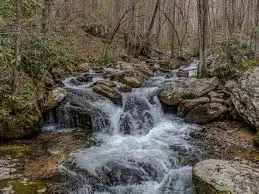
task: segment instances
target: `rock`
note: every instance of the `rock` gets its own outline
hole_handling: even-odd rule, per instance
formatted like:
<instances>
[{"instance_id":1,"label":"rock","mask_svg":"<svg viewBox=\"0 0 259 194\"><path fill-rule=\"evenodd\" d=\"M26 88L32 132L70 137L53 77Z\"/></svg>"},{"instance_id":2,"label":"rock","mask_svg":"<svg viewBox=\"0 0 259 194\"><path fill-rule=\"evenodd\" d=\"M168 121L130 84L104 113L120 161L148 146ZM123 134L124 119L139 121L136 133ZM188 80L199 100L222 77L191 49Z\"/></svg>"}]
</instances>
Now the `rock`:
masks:
<instances>
[{"instance_id":1,"label":"rock","mask_svg":"<svg viewBox=\"0 0 259 194\"><path fill-rule=\"evenodd\" d=\"M212 97L211 100L211 102L216 102L224 105L228 107L231 107L232 106L232 102L231 102L230 98L222 98Z\"/></svg>"},{"instance_id":2,"label":"rock","mask_svg":"<svg viewBox=\"0 0 259 194\"><path fill-rule=\"evenodd\" d=\"M78 86L82 84L82 82L78 81L78 80L73 78L73 80L72 78L69 82L76 86Z\"/></svg>"},{"instance_id":3,"label":"rock","mask_svg":"<svg viewBox=\"0 0 259 194\"><path fill-rule=\"evenodd\" d=\"M119 87L119 91L122 92L131 92L132 90L132 88L131 87L124 85L126 86L123 86Z\"/></svg>"},{"instance_id":4,"label":"rock","mask_svg":"<svg viewBox=\"0 0 259 194\"><path fill-rule=\"evenodd\" d=\"M94 85L100 84L104 85L108 87L116 87L116 84L112 81L108 79L104 79L106 80L101 80L94 83Z\"/></svg>"},{"instance_id":5,"label":"rock","mask_svg":"<svg viewBox=\"0 0 259 194\"><path fill-rule=\"evenodd\" d=\"M173 85L166 88L159 94L160 100L165 104L170 106L174 106L179 104L181 102L186 99L189 99L198 98L207 94L211 91L216 89L218 87L219 83L219 82L218 78L213 77L215 78L192 79L188 80L189 81L177 86Z\"/></svg>"},{"instance_id":6,"label":"rock","mask_svg":"<svg viewBox=\"0 0 259 194\"><path fill-rule=\"evenodd\" d=\"M59 125L65 128L77 128L88 129L86 130L91 129L92 125L91 118L92 120L91 112L85 107L80 105L79 103L75 102L75 98L72 102L72 104L68 101L64 101L58 109L58 121Z\"/></svg>"},{"instance_id":7,"label":"rock","mask_svg":"<svg viewBox=\"0 0 259 194\"><path fill-rule=\"evenodd\" d=\"M259 192L259 186L258 188L259 178L259 173L258 169L255 169L249 166L238 164L240 163L227 161L209 159L211 160L206 160L199 163L194 166L193 171L193 179L197 193L198 194L254 194Z\"/></svg>"},{"instance_id":8,"label":"rock","mask_svg":"<svg viewBox=\"0 0 259 194\"><path fill-rule=\"evenodd\" d=\"M209 92L208 96L211 98L222 98L226 95L222 92L218 92L213 91Z\"/></svg>"},{"instance_id":9,"label":"rock","mask_svg":"<svg viewBox=\"0 0 259 194\"><path fill-rule=\"evenodd\" d=\"M188 77L189 76L189 72L188 71L183 69L179 69L177 73L177 76L180 77Z\"/></svg>"},{"instance_id":10,"label":"rock","mask_svg":"<svg viewBox=\"0 0 259 194\"><path fill-rule=\"evenodd\" d=\"M54 89L49 92L48 95L47 100L45 102L44 106L45 110L48 110L56 107L63 101L67 94L66 90L60 87L58 87Z\"/></svg>"},{"instance_id":11,"label":"rock","mask_svg":"<svg viewBox=\"0 0 259 194\"><path fill-rule=\"evenodd\" d=\"M59 170L59 166L62 164L63 160L63 158L55 155L51 155L49 156L45 156L38 158L37 159L29 163L26 163L24 168L25 174L28 177L36 179L38 178L45 179L53 178L61 176L60 175Z\"/></svg>"},{"instance_id":12,"label":"rock","mask_svg":"<svg viewBox=\"0 0 259 194\"><path fill-rule=\"evenodd\" d=\"M17 171L19 171L16 169L20 167L17 165L17 161L16 161L9 159L5 158L7 159L1 159L0 157L0 181L14 179L21 178L22 174L21 176Z\"/></svg>"},{"instance_id":13,"label":"rock","mask_svg":"<svg viewBox=\"0 0 259 194\"><path fill-rule=\"evenodd\" d=\"M90 67L89 68L89 63L84 63L80 64L77 68L77 70L80 72L85 72L89 71Z\"/></svg>"},{"instance_id":14,"label":"rock","mask_svg":"<svg viewBox=\"0 0 259 194\"><path fill-rule=\"evenodd\" d=\"M128 86L132 87L133 88L137 88L141 87L142 83L142 79L141 81L138 77L130 76L132 77L128 77L126 76L122 78L122 82Z\"/></svg>"},{"instance_id":15,"label":"rock","mask_svg":"<svg viewBox=\"0 0 259 194\"><path fill-rule=\"evenodd\" d=\"M91 82L93 78L93 76L91 75L86 74L82 76L76 78L77 81L82 82Z\"/></svg>"},{"instance_id":16,"label":"rock","mask_svg":"<svg viewBox=\"0 0 259 194\"><path fill-rule=\"evenodd\" d=\"M214 121L224 118L225 114L228 110L229 109L225 106L219 103L210 103L206 104L197 106L189 112L185 118L185 122L190 123L205 124Z\"/></svg>"},{"instance_id":17,"label":"rock","mask_svg":"<svg viewBox=\"0 0 259 194\"><path fill-rule=\"evenodd\" d=\"M85 91L81 91L77 90L69 89L68 94L66 98L59 107L57 111L58 122L60 126L67 128L77 128L77 127L82 129L91 130L92 128L92 121L96 122L100 122L104 125L109 126L110 124L109 118L106 113L101 110L99 106L97 106L93 103L94 101L103 100L104 102L105 98L103 96L93 92L89 90ZM103 129L97 129L95 125L95 131L101 130L105 130Z\"/></svg>"},{"instance_id":18,"label":"rock","mask_svg":"<svg viewBox=\"0 0 259 194\"><path fill-rule=\"evenodd\" d=\"M148 163L141 163L136 161L132 164L125 163L118 161L114 162L111 162L107 164L107 166L101 168L96 170L98 174L98 179L101 180L105 180L106 184L109 185L115 186L120 185L127 185L140 184L145 181L155 180L156 182L161 177L161 173L157 171L155 167Z\"/></svg>"},{"instance_id":19,"label":"rock","mask_svg":"<svg viewBox=\"0 0 259 194\"><path fill-rule=\"evenodd\" d=\"M137 71L141 72L144 76L149 77L153 75L153 73L145 63L140 63L142 64L135 64L134 66L134 70Z\"/></svg>"},{"instance_id":20,"label":"rock","mask_svg":"<svg viewBox=\"0 0 259 194\"><path fill-rule=\"evenodd\" d=\"M184 85L178 86L173 86L175 85L168 87L163 90L159 95L160 100L165 104L170 106L174 106L177 105L185 99L189 99L188 95L189 96L191 95L188 89L188 86Z\"/></svg>"},{"instance_id":21,"label":"rock","mask_svg":"<svg viewBox=\"0 0 259 194\"><path fill-rule=\"evenodd\" d=\"M253 126L256 128L258 133L259 133L259 67L257 67L253 70L249 71L242 77L236 82L234 81L230 81L226 83L226 87L230 92L231 90L231 99L237 112L244 121Z\"/></svg>"},{"instance_id":22,"label":"rock","mask_svg":"<svg viewBox=\"0 0 259 194\"><path fill-rule=\"evenodd\" d=\"M184 100L179 104L177 114L179 116L184 117L190 110L199 105L205 104L210 102L210 99L207 97L203 97L199 98L187 100Z\"/></svg>"},{"instance_id":23,"label":"rock","mask_svg":"<svg viewBox=\"0 0 259 194\"><path fill-rule=\"evenodd\" d=\"M209 93L211 91L215 90L219 85L219 81L217 77L212 77L214 78L209 78L197 79L192 82L191 82L189 87L192 95L196 97L200 97L205 95Z\"/></svg>"},{"instance_id":24,"label":"rock","mask_svg":"<svg viewBox=\"0 0 259 194\"><path fill-rule=\"evenodd\" d=\"M93 36L100 37L106 37L108 33L108 27L107 29L104 25L100 24L87 24L89 25L85 25L81 27L85 32Z\"/></svg>"},{"instance_id":25,"label":"rock","mask_svg":"<svg viewBox=\"0 0 259 194\"><path fill-rule=\"evenodd\" d=\"M118 64L118 68L122 70L132 70L134 65L133 63L123 62L125 61L119 61Z\"/></svg>"},{"instance_id":26,"label":"rock","mask_svg":"<svg viewBox=\"0 0 259 194\"><path fill-rule=\"evenodd\" d=\"M102 84L99 83L99 84L94 85L93 87L93 91L106 97L110 99L115 103L120 104L122 100L122 97L119 90L115 87L113 87ZM107 84L109 85L108 81Z\"/></svg>"}]
</instances>

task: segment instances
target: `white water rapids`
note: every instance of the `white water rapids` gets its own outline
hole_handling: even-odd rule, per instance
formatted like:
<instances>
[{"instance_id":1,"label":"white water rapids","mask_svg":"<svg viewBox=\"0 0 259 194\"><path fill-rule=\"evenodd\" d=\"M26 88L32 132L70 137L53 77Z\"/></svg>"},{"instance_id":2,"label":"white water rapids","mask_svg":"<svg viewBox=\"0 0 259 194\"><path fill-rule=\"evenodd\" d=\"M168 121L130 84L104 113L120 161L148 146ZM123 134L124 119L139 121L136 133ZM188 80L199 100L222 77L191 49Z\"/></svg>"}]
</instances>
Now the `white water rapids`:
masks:
<instances>
[{"instance_id":1,"label":"white water rapids","mask_svg":"<svg viewBox=\"0 0 259 194\"><path fill-rule=\"evenodd\" d=\"M73 187L67 192L82 194L88 193L103 194L109 193L124 194L193 194L194 190L192 182L192 169L191 165L198 160L199 152L194 146L189 143L190 136L190 132L197 129L196 125L187 124L180 118L175 115L164 113L157 95L161 87L169 83L179 82L179 78L176 78L174 72L171 72L171 76L166 76L154 77L146 82L143 87L132 92L128 93L123 93L123 99L122 106L116 105L107 99L96 100L91 102L93 106L99 107L104 114L108 116L109 125L104 125L99 119L93 120L93 128L102 128L95 133L94 137L97 144L89 148L81 149L71 154L69 165L63 165L60 170L70 177L74 177ZM67 88L87 91L90 84L77 86L69 84L70 77L64 81ZM97 80L102 79L98 76Z\"/></svg>"}]
</instances>

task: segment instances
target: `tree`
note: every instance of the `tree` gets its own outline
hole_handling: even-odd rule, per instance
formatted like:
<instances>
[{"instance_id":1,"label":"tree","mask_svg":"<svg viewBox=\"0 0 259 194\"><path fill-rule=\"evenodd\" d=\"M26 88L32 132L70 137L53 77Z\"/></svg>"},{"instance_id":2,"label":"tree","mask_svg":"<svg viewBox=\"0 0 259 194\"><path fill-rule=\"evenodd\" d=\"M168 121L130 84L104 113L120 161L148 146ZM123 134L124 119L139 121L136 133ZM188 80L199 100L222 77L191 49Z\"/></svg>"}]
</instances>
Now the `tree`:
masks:
<instances>
[{"instance_id":1,"label":"tree","mask_svg":"<svg viewBox=\"0 0 259 194\"><path fill-rule=\"evenodd\" d=\"M259 0L257 0L256 9L256 15L255 13L256 17L256 21L255 32L255 56L258 61L259 59ZM259 64L259 61L258 62Z\"/></svg>"},{"instance_id":2,"label":"tree","mask_svg":"<svg viewBox=\"0 0 259 194\"><path fill-rule=\"evenodd\" d=\"M44 0L44 6L42 12L42 33L46 33L48 29L49 25L48 27L49 23L50 15L52 0Z\"/></svg>"},{"instance_id":3,"label":"tree","mask_svg":"<svg viewBox=\"0 0 259 194\"><path fill-rule=\"evenodd\" d=\"M15 43L14 51L15 57L15 64L13 65L12 80L12 92L15 93L17 88L18 76L18 69L20 65L20 57L21 33L21 2L20 0L16 0L16 24Z\"/></svg>"},{"instance_id":4,"label":"tree","mask_svg":"<svg viewBox=\"0 0 259 194\"><path fill-rule=\"evenodd\" d=\"M205 77L208 75L207 64L207 54L208 28L208 12L209 8L208 4L208 0L197 0L198 21L198 25L199 41L199 48L200 58L199 56L200 61L198 69L198 77Z\"/></svg>"},{"instance_id":5,"label":"tree","mask_svg":"<svg viewBox=\"0 0 259 194\"><path fill-rule=\"evenodd\" d=\"M152 30L154 26L156 17L159 9L160 4L160 0L157 0L156 3L152 16L151 21L148 28L147 33L146 32L144 43L140 50L140 53L146 56L149 56L151 47L151 40Z\"/></svg>"}]
</instances>

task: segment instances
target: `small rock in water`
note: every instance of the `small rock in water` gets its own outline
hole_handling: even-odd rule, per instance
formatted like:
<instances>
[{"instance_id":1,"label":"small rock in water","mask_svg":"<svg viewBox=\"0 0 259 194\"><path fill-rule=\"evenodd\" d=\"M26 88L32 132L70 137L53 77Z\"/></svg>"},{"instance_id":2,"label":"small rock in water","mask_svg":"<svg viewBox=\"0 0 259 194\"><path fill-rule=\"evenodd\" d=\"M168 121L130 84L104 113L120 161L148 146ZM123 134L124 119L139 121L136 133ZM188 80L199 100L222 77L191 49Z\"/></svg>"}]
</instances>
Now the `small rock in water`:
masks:
<instances>
[{"instance_id":1,"label":"small rock in water","mask_svg":"<svg viewBox=\"0 0 259 194\"><path fill-rule=\"evenodd\" d=\"M189 76L189 72L188 71L183 69L179 69L177 73L177 76L180 77L188 77Z\"/></svg>"},{"instance_id":2,"label":"small rock in water","mask_svg":"<svg viewBox=\"0 0 259 194\"><path fill-rule=\"evenodd\" d=\"M102 84L98 84L93 87L93 91L106 97L110 99L115 103L117 104L121 104L122 98L120 92L116 87L112 87Z\"/></svg>"},{"instance_id":3,"label":"small rock in water","mask_svg":"<svg viewBox=\"0 0 259 194\"><path fill-rule=\"evenodd\" d=\"M73 79L70 80L70 83L76 86L78 86L82 84L82 82L78 81L78 80L73 78Z\"/></svg>"},{"instance_id":4,"label":"small rock in water","mask_svg":"<svg viewBox=\"0 0 259 194\"><path fill-rule=\"evenodd\" d=\"M85 72L89 71L89 64L87 63L84 63L80 64L77 68L79 72Z\"/></svg>"},{"instance_id":5,"label":"small rock in water","mask_svg":"<svg viewBox=\"0 0 259 194\"><path fill-rule=\"evenodd\" d=\"M122 82L128 86L135 88L137 88L141 87L142 83L142 81L136 77L124 77L122 80Z\"/></svg>"},{"instance_id":6,"label":"small rock in water","mask_svg":"<svg viewBox=\"0 0 259 194\"><path fill-rule=\"evenodd\" d=\"M91 82L93 78L93 76L86 74L82 76L76 78L77 81L82 82Z\"/></svg>"}]
</instances>

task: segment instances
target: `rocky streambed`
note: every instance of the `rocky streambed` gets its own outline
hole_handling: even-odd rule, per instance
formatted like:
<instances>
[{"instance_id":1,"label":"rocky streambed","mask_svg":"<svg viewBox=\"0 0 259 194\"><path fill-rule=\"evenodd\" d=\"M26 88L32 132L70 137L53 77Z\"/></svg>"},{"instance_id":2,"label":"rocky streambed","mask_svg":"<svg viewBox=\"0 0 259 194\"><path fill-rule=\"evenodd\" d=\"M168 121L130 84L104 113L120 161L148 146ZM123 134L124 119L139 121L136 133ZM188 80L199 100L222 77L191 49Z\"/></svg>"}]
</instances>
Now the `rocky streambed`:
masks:
<instances>
[{"instance_id":1,"label":"rocky streambed","mask_svg":"<svg viewBox=\"0 0 259 194\"><path fill-rule=\"evenodd\" d=\"M253 143L254 132L245 133L246 141L239 139L243 133L235 136L230 133L238 134L249 126L242 124L234 124L235 119L245 118L250 125L256 126L257 116L254 100L258 99L256 95L257 90L247 91L246 99L252 99L251 106L239 108L245 99L240 95L240 84L244 89L250 83L242 81L229 83L225 86L216 78L203 79L189 78L196 75L198 60L191 64L182 66L179 70L166 70L151 63L134 64L121 62L117 68L107 68L102 71L91 71L63 79L62 86L50 91L45 103L47 111L45 122L42 128L43 133L39 135L36 141L19 141L27 149L20 158L9 152L4 152L5 158L9 155L10 159L4 160L3 164L8 163L1 170L5 176L0 176L4 182L0 188L7 193L15 190L18 194L20 189L33 189L33 193L187 193L195 193L195 186L198 193L254 193L258 192L257 184L258 178L257 170L243 170L258 168L258 150ZM218 160L205 162L200 165L200 161L211 158L234 160L235 163ZM252 76L248 80L255 84L254 75L257 71L247 74ZM232 150L234 158L221 150ZM223 175L222 179L214 179L221 170ZM249 156L240 154L244 152L251 153ZM247 180L247 184L243 184L242 180ZM15 165L21 163L21 168ZM233 141L226 141L229 137ZM232 95L234 89L236 95Z\"/></svg>"}]
</instances>

